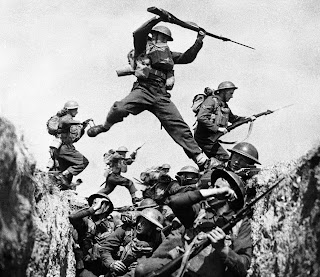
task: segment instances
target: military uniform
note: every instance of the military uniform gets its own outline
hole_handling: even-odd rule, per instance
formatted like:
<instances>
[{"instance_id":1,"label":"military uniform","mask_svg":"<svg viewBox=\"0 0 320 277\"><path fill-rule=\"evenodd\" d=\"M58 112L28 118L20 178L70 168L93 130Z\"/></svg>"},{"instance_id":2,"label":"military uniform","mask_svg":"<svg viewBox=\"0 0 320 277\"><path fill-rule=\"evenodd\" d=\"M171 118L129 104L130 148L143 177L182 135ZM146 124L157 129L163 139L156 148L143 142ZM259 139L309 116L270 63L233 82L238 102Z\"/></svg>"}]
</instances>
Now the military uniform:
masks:
<instances>
[{"instance_id":1,"label":"military uniform","mask_svg":"<svg viewBox=\"0 0 320 277\"><path fill-rule=\"evenodd\" d=\"M89 208L85 208L70 215L69 219L75 230L76 242L79 246L74 249L75 254L77 275L82 277L99 276L108 272L108 269L102 264L99 252L99 250L105 239L113 232L115 228L114 223L107 218L104 219L97 224L92 220L91 215L95 213L92 207Z\"/></svg>"},{"instance_id":2,"label":"military uniform","mask_svg":"<svg viewBox=\"0 0 320 277\"><path fill-rule=\"evenodd\" d=\"M139 259L143 257L147 257L151 256L153 251L159 246L162 240L161 233L157 233L154 237L148 236L137 236L134 228L123 225L117 228L115 232L107 238L100 252L102 260L102 262L105 267L110 269L111 264L116 260L121 260L127 268L127 272L122 275L118 275L114 274L113 276L133 276L134 268L129 267Z\"/></svg>"},{"instance_id":3,"label":"military uniform","mask_svg":"<svg viewBox=\"0 0 320 277\"><path fill-rule=\"evenodd\" d=\"M161 268L177 256L183 254L176 251L177 248L184 248L185 244L191 242L193 238L201 232L206 232L210 231L217 226L222 227L234 215L233 211L221 216L216 216L215 212L208 206L207 207L202 203L198 203L204 200L199 191L190 191L175 195L170 197L170 206L183 225L185 229L177 230L168 236L166 240L162 243L152 257L142 262L136 267L136 276L140 277L144 276L153 271ZM213 276L230 277L246 276L250 265L252 254L251 226L248 218L239 222L228 236L226 242L230 249L227 255L223 253L217 253L210 245L189 261L189 266L184 276L192 277L194 276L209 277Z\"/></svg>"},{"instance_id":4,"label":"military uniform","mask_svg":"<svg viewBox=\"0 0 320 277\"><path fill-rule=\"evenodd\" d=\"M220 127L228 127L228 122L233 123L243 120L245 118L233 114L228 106L226 102L222 101L221 97L218 95L209 95L205 100L201 106L199 111L197 115L197 126L195 130L194 136L196 141L201 148L208 157L213 157L219 160L224 162L228 160L229 155L220 144L217 140L218 129Z\"/></svg>"},{"instance_id":5,"label":"military uniform","mask_svg":"<svg viewBox=\"0 0 320 277\"><path fill-rule=\"evenodd\" d=\"M136 196L135 194L137 191L132 181L125 177L121 175L121 172L126 172L127 170L127 165L131 165L133 163L134 159L130 158L124 158L120 154L116 153L113 153L109 151L109 157L105 159L106 165L107 163L105 188L99 191L106 194L109 194L114 190L116 186L123 186L128 189L132 199L134 203L135 202Z\"/></svg>"},{"instance_id":6,"label":"military uniform","mask_svg":"<svg viewBox=\"0 0 320 277\"><path fill-rule=\"evenodd\" d=\"M160 22L160 19L153 18L146 23L134 32L134 40L135 58L142 54L146 54L151 60L151 69L147 78L138 78L134 84L130 94L120 101L115 102L107 116L106 125L114 124L121 121L130 114L136 115L146 110L150 111L160 120L161 124L175 142L183 148L188 157L194 160L202 152L193 137L189 127L184 121L177 108L170 100L171 95L167 92L166 85L167 74L173 74L173 68L174 64L185 64L190 63L196 58L197 54L202 47L203 42L197 39L193 46L183 53L175 52L171 52L168 47L163 51L153 51L158 45L148 46L148 35L153 27ZM158 63L154 60L161 55L161 61ZM162 56L164 52L168 56Z\"/></svg>"},{"instance_id":7,"label":"military uniform","mask_svg":"<svg viewBox=\"0 0 320 277\"><path fill-rule=\"evenodd\" d=\"M88 166L89 162L87 158L74 148L74 143L76 142L83 136L84 132L84 126L79 122L74 120L70 114L65 114L67 115L62 116L60 120L59 128L61 129L60 138L62 142L61 146L57 151L56 157L59 163L59 168L62 172L66 170L73 175L68 177L71 183L72 177L79 174Z\"/></svg>"}]
</instances>

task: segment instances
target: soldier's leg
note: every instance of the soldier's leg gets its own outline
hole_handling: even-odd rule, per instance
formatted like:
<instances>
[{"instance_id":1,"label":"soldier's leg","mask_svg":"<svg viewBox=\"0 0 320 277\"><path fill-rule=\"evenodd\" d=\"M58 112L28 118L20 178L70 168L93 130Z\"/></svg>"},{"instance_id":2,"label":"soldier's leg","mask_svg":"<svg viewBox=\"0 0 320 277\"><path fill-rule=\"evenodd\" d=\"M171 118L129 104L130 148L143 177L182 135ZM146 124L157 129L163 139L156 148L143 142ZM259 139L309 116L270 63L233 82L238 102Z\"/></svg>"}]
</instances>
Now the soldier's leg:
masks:
<instances>
[{"instance_id":1,"label":"soldier's leg","mask_svg":"<svg viewBox=\"0 0 320 277\"><path fill-rule=\"evenodd\" d=\"M170 136L172 137L174 141L182 147L188 157L195 161L199 166L203 164L207 161L207 158L198 145L195 140L188 125L186 124L177 108L171 101L167 96L161 96L152 110L151 110L160 121L162 125Z\"/></svg>"},{"instance_id":2,"label":"soldier's leg","mask_svg":"<svg viewBox=\"0 0 320 277\"><path fill-rule=\"evenodd\" d=\"M221 145L220 143L216 142L215 142L213 146L212 146L210 150L209 157L213 157L217 159L222 162L227 162L230 156L229 155L226 151Z\"/></svg>"},{"instance_id":3,"label":"soldier's leg","mask_svg":"<svg viewBox=\"0 0 320 277\"><path fill-rule=\"evenodd\" d=\"M59 164L59 168L62 173L60 173L57 177L62 185L61 189L72 189L71 183L74 175L77 175L85 169L89 163L89 162L80 152L75 149L73 145L62 145L58 151L57 153L57 157Z\"/></svg>"},{"instance_id":4,"label":"soldier's leg","mask_svg":"<svg viewBox=\"0 0 320 277\"><path fill-rule=\"evenodd\" d=\"M131 196L133 197L135 194L135 193L137 190L134 185L132 181L127 178L124 177L119 174L114 173L110 173L112 174L109 174L106 180L106 184L105 188L100 191L101 192L108 194L109 194L113 191L116 186L122 186L126 187L129 191Z\"/></svg>"},{"instance_id":5,"label":"soldier's leg","mask_svg":"<svg viewBox=\"0 0 320 277\"><path fill-rule=\"evenodd\" d=\"M73 176L77 175L80 173L88 166L89 162L87 158L78 151L77 151L73 145L62 145L59 150L58 153L58 160L62 171L68 170L67 171Z\"/></svg>"},{"instance_id":6,"label":"soldier's leg","mask_svg":"<svg viewBox=\"0 0 320 277\"><path fill-rule=\"evenodd\" d=\"M125 98L120 101L116 101L113 105L108 113L106 120L104 124L91 127L87 132L88 136L93 137L103 132L107 132L111 127L113 125L121 121L130 114L136 115L148 108L148 106L152 105L155 100L153 95L146 88L142 87L135 83L131 92Z\"/></svg>"}]
</instances>

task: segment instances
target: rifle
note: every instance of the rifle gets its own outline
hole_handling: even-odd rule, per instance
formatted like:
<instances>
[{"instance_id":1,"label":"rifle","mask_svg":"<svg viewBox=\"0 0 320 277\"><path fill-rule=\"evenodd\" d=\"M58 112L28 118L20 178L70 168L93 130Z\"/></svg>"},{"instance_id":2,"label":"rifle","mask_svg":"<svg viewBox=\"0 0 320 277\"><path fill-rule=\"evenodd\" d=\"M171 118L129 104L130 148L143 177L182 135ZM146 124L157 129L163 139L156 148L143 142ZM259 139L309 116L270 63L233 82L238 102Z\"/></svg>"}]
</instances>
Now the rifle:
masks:
<instances>
[{"instance_id":1,"label":"rifle","mask_svg":"<svg viewBox=\"0 0 320 277\"><path fill-rule=\"evenodd\" d=\"M135 159L137 153L139 149L140 149L144 146L146 142L144 143L140 146L135 149L131 154L130 157L133 159Z\"/></svg>"},{"instance_id":2,"label":"rifle","mask_svg":"<svg viewBox=\"0 0 320 277\"><path fill-rule=\"evenodd\" d=\"M251 118L249 117L248 117L231 125L227 127L226 128L228 132L229 132L234 129L240 126L249 122L251 122ZM294 104L291 104L277 109L275 110L268 110L264 112L262 112L258 114L252 115L257 118L262 116L271 114L272 113L281 109L286 108L293 105ZM224 133L221 133L219 132L215 134L214 140L218 140L220 137L224 135ZM223 142L221 143L225 143L232 144L237 142L228 143L230 142Z\"/></svg>"},{"instance_id":3,"label":"rifle","mask_svg":"<svg viewBox=\"0 0 320 277\"><path fill-rule=\"evenodd\" d=\"M220 228L226 233L232 229L237 223L251 213L252 207L262 198L269 193L283 181L286 177L282 177L281 179L277 181L274 185L269 188L263 193L249 203L245 204L245 206L234 215L227 224ZM148 274L147 277L164 277L169 276L179 268L185 255L182 254L165 265L161 268ZM209 238L204 238L199 244L195 246L190 255L190 259L194 257L210 244Z\"/></svg>"},{"instance_id":4,"label":"rifle","mask_svg":"<svg viewBox=\"0 0 320 277\"><path fill-rule=\"evenodd\" d=\"M204 29L194 24L192 24L188 22L183 21L179 19L170 13L165 10L157 8L158 7L150 7L146 10L149 12L157 15L163 18L168 20L169 23L175 24L188 29L198 32ZM248 48L255 50L253 47L237 42L225 37L216 35L209 32L206 32L206 36L207 35L211 37L225 41L229 41Z\"/></svg>"}]
</instances>

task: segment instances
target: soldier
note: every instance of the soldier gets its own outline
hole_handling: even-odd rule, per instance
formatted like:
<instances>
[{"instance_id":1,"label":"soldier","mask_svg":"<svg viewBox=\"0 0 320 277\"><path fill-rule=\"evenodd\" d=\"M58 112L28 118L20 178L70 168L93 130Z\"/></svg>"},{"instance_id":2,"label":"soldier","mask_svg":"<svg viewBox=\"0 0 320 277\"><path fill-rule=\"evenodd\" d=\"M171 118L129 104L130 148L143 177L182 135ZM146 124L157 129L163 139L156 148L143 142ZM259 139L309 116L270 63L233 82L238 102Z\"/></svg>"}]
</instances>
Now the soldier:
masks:
<instances>
[{"instance_id":1,"label":"soldier","mask_svg":"<svg viewBox=\"0 0 320 277\"><path fill-rule=\"evenodd\" d=\"M186 252L189 246L200 241L202 236L207 236L211 242L211 245L204 249L199 254L181 266L189 264L187 270L183 276L187 277L194 276L227 276L246 276L250 264L252 253L251 228L249 220L245 218L241 221L227 234L221 229L244 204L244 190L242 181L237 175L231 172L219 169L217 169L213 172L211 182L215 186L208 189L204 189L184 192L170 197L170 204L174 212L184 226L185 230L183 238L173 237L168 237L153 255L153 256L137 265L136 272L137 277L145 276L150 272L160 268L183 252L178 251L187 245ZM200 232L210 232L206 235Z\"/></svg>"},{"instance_id":2,"label":"soldier","mask_svg":"<svg viewBox=\"0 0 320 277\"><path fill-rule=\"evenodd\" d=\"M172 167L168 164L164 164L160 166L160 170L166 174L169 174L169 172L171 168Z\"/></svg>"},{"instance_id":3,"label":"soldier","mask_svg":"<svg viewBox=\"0 0 320 277\"><path fill-rule=\"evenodd\" d=\"M55 138L55 144L50 147L52 152L52 156L58 161L59 165L59 170L62 172L56 177L61 181L63 189L71 189L71 182L73 177L79 174L88 166L89 162L87 158L83 156L80 152L75 149L74 144L76 142L83 136L86 127L88 126L90 119L87 120L82 123L79 121L74 120L74 118L77 114L79 105L76 101L69 101L65 103L63 110L62 110L56 114L60 116L59 127L57 138Z\"/></svg>"},{"instance_id":4,"label":"soldier","mask_svg":"<svg viewBox=\"0 0 320 277\"><path fill-rule=\"evenodd\" d=\"M107 195L100 192L93 194L88 198L89 208L82 209L70 215L69 218L70 222L76 231L75 235L78 246L75 250L76 266L77 277L88 277L99 276L108 272L108 269L103 266L99 253L99 248L101 247L102 243L115 229L114 223L109 220L108 217L113 210L113 205Z\"/></svg>"},{"instance_id":5,"label":"soldier","mask_svg":"<svg viewBox=\"0 0 320 277\"><path fill-rule=\"evenodd\" d=\"M107 166L105 177L106 175L105 188L99 191L106 194L110 194L114 190L116 186L122 186L126 187L129 191L132 199L132 203L134 204L142 199L142 193L137 190L132 181L125 177L120 174L127 172L127 166L133 163L136 154L130 156L130 158L126 158L126 153L128 152L127 148L122 146L115 151L111 149L108 153L104 154L104 158Z\"/></svg>"},{"instance_id":6,"label":"soldier","mask_svg":"<svg viewBox=\"0 0 320 277\"><path fill-rule=\"evenodd\" d=\"M256 164L261 164L259 161L259 157L257 149L251 144L246 142L242 142L237 144L231 149L227 149L231 154L230 158L227 164L227 168L234 172L238 175L245 181L246 181L252 177L260 171L260 169L256 167Z\"/></svg>"},{"instance_id":7,"label":"soldier","mask_svg":"<svg viewBox=\"0 0 320 277\"><path fill-rule=\"evenodd\" d=\"M221 164L217 166L213 166L208 168L201 177L199 181L199 187L204 188L208 188L212 172L214 170L217 168L224 169L231 171L237 174L242 180L246 186L246 193L249 199L255 196L256 192L255 188L248 186L248 180L258 173L261 169L256 167L256 164L260 164L259 159L258 150L251 144L246 142L242 142L237 144L231 149L226 149L232 154L226 164Z\"/></svg>"},{"instance_id":8,"label":"soldier","mask_svg":"<svg viewBox=\"0 0 320 277\"><path fill-rule=\"evenodd\" d=\"M233 114L228 106L227 102L233 97L233 93L237 88L231 81L225 81L220 83L217 90L206 98L200 107L199 111L197 114L197 126L194 133L195 139L200 147L209 158L213 157L222 162L226 162L229 158L229 154L225 150L220 144L217 139L217 135L222 133L224 134L228 132L226 128L228 126L228 122L233 123L243 120L246 117L241 117ZM253 115L250 120L256 120Z\"/></svg>"},{"instance_id":9,"label":"soldier","mask_svg":"<svg viewBox=\"0 0 320 277\"><path fill-rule=\"evenodd\" d=\"M107 132L113 125L121 121L130 114L136 115L145 110L150 111L160 120L161 124L176 143L182 147L189 158L196 162L199 167L203 168L207 161L207 157L201 150L195 141L189 127L184 121L177 108L170 100L170 95L167 90L172 89L174 82L173 70L174 64L184 64L191 63L196 57L202 46L205 35L205 31L199 31L196 41L185 53L171 52L167 44L168 41L172 41L171 31L167 27L155 25L162 21L170 21L169 14L166 19L157 16L148 21L134 32L134 55L135 63L134 68L137 79L130 94L120 101L115 102L108 114L104 124L92 127L87 131L89 137L94 137L103 132ZM152 36L151 40L147 37L150 32Z\"/></svg>"},{"instance_id":10,"label":"soldier","mask_svg":"<svg viewBox=\"0 0 320 277\"><path fill-rule=\"evenodd\" d=\"M162 214L157 210L153 208L144 208L137 217L137 223L135 227L123 225L116 229L114 233L107 238L101 251L102 262L105 267L109 269L113 276L133 276L135 266L138 259L144 257L150 257L155 249L159 246L162 240L161 234L163 218Z\"/></svg>"},{"instance_id":11,"label":"soldier","mask_svg":"<svg viewBox=\"0 0 320 277\"><path fill-rule=\"evenodd\" d=\"M155 168L148 169L140 174L140 179L142 180L142 184L147 187L142 193L144 198L150 198L154 200L158 205L162 205L166 204L168 197L178 192L182 188L177 181L172 179L170 176L163 172L161 170L159 167L153 167Z\"/></svg>"},{"instance_id":12,"label":"soldier","mask_svg":"<svg viewBox=\"0 0 320 277\"><path fill-rule=\"evenodd\" d=\"M177 172L176 177L176 178L181 186L186 187L186 186L191 187L197 188L197 186L200 176L199 170L196 168L192 166L184 166Z\"/></svg>"}]
</instances>

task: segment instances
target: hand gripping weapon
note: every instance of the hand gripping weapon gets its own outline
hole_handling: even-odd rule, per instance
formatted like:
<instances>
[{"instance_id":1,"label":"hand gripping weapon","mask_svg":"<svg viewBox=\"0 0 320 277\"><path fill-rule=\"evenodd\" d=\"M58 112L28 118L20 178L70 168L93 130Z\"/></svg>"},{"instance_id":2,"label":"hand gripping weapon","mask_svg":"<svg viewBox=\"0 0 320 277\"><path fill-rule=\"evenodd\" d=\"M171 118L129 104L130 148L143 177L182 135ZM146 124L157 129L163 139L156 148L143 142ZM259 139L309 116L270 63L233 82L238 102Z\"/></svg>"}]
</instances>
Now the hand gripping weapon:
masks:
<instances>
[{"instance_id":1,"label":"hand gripping weapon","mask_svg":"<svg viewBox=\"0 0 320 277\"><path fill-rule=\"evenodd\" d=\"M226 128L228 132L229 132L234 129L240 126L249 122L251 122L251 118L249 117L248 117L227 127ZM291 106L294 104L291 104L277 109L275 110L268 110L264 112L262 112L258 114L252 115L256 118L266 115L268 115L272 113L281 109L283 109ZM222 136L224 135L224 133L218 132L217 134L216 132L214 139L217 140ZM229 142L220 141L218 142L229 144L233 144L237 142Z\"/></svg>"},{"instance_id":2,"label":"hand gripping weapon","mask_svg":"<svg viewBox=\"0 0 320 277\"><path fill-rule=\"evenodd\" d=\"M149 12L157 15L165 19L170 23L178 25L184 28L185 28L198 32L203 29L195 24L192 24L188 22L183 21L179 19L170 13L162 9L155 7L150 7L146 10ZM232 42L237 44L254 50L255 48L248 46L225 37L216 35L206 31L206 35L220 40Z\"/></svg>"},{"instance_id":3,"label":"hand gripping weapon","mask_svg":"<svg viewBox=\"0 0 320 277\"><path fill-rule=\"evenodd\" d=\"M259 196L246 205L233 216L229 222L221 228L226 234L229 231L241 220L251 213L252 207L261 199L269 193L281 183L286 177L283 177L279 180L272 186ZM183 260L184 256L183 254L168 263L158 270L152 272L147 275L147 277L163 277L170 276L170 274L176 271L180 266ZM209 239L205 238L199 242L199 244L195 246L190 254L189 259L194 257L210 244Z\"/></svg>"}]
</instances>

